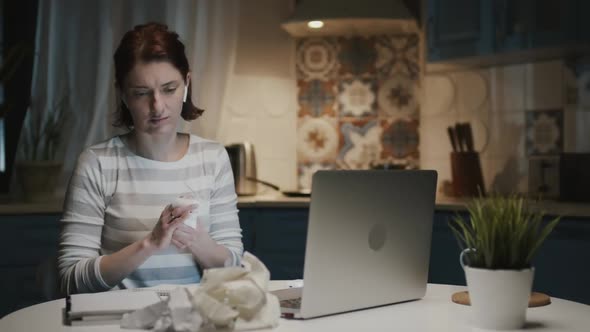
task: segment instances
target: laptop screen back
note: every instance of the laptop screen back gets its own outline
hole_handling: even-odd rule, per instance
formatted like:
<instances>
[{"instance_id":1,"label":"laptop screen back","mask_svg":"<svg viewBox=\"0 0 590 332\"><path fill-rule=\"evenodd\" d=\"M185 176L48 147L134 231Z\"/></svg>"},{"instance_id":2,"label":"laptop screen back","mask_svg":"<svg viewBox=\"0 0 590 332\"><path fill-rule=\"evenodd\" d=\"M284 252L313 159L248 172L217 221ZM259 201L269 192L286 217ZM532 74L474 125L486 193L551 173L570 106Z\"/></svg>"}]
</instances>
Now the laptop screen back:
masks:
<instances>
[{"instance_id":1,"label":"laptop screen back","mask_svg":"<svg viewBox=\"0 0 590 332\"><path fill-rule=\"evenodd\" d=\"M317 171L313 177L304 273L304 285L300 315L302 319L422 298L426 290L435 199L437 172L430 171L358 170L354 171Z\"/></svg>"}]
</instances>

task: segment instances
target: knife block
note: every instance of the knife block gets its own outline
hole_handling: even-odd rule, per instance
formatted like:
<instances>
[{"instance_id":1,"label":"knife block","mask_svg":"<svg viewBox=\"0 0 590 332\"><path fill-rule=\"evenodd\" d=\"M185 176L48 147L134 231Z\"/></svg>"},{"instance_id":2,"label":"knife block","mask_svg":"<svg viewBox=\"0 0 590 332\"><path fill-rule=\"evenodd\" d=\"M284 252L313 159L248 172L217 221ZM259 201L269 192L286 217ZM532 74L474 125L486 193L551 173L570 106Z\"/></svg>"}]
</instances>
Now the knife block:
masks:
<instances>
[{"instance_id":1,"label":"knife block","mask_svg":"<svg viewBox=\"0 0 590 332\"><path fill-rule=\"evenodd\" d=\"M480 160L478 152L451 152L451 161L452 183L453 192L455 197L479 196L480 194L485 195L485 190Z\"/></svg>"}]
</instances>

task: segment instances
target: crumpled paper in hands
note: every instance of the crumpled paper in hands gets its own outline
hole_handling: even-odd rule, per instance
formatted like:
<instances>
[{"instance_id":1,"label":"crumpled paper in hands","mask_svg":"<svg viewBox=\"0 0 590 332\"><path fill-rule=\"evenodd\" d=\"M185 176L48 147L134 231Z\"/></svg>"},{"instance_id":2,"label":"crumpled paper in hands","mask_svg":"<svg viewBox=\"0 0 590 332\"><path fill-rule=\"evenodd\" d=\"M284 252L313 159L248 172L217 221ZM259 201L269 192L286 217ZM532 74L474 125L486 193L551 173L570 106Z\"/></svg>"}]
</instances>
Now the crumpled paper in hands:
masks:
<instances>
[{"instance_id":1,"label":"crumpled paper in hands","mask_svg":"<svg viewBox=\"0 0 590 332\"><path fill-rule=\"evenodd\" d=\"M152 305L124 316L121 322L121 327L137 329L151 329L158 332L162 331L192 332L216 330L239 331L277 327L280 315L280 309L279 302L276 296L268 292L268 286L270 274L267 268L253 255L247 252L243 255L241 267L234 267L214 268L205 270L199 287L192 293L186 288L179 288L171 292L167 301Z\"/></svg>"}]
</instances>

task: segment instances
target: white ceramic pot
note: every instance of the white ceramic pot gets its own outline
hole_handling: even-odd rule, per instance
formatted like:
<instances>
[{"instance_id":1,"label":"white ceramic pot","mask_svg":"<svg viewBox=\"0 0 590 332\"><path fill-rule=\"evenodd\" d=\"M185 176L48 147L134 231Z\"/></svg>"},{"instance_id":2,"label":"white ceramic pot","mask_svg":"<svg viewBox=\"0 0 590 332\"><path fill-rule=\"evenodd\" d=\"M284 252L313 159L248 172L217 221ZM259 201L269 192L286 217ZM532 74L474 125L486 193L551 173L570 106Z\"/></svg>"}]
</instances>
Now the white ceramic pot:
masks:
<instances>
[{"instance_id":1,"label":"white ceramic pot","mask_svg":"<svg viewBox=\"0 0 590 332\"><path fill-rule=\"evenodd\" d=\"M468 266L464 266L471 305L472 315L472 321L475 326L486 329L505 330L519 329L524 326L526 319L526 313L531 292L534 273L534 268L519 270L494 270L478 268L472 268Z\"/></svg>"}]
</instances>

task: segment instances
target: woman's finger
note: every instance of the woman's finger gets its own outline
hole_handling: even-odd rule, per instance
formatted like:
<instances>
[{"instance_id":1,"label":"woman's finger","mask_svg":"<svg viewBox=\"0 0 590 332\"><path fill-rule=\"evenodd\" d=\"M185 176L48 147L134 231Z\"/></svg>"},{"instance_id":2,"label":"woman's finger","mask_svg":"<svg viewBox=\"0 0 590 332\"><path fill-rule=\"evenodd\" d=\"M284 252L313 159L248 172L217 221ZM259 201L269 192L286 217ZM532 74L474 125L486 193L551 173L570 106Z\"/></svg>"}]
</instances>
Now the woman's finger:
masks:
<instances>
[{"instance_id":1,"label":"woman's finger","mask_svg":"<svg viewBox=\"0 0 590 332\"><path fill-rule=\"evenodd\" d=\"M184 206L179 206L175 207L172 209L172 213L176 216L179 216L187 212L191 211L196 208L195 205L182 205Z\"/></svg>"},{"instance_id":2,"label":"woman's finger","mask_svg":"<svg viewBox=\"0 0 590 332\"><path fill-rule=\"evenodd\" d=\"M162 211L160 216L160 220L164 219L165 217L169 216L171 210L171 206L169 203Z\"/></svg>"},{"instance_id":3,"label":"woman's finger","mask_svg":"<svg viewBox=\"0 0 590 332\"><path fill-rule=\"evenodd\" d=\"M203 225L202 224L202 223L197 222L197 224L195 230L199 232L206 232L206 231Z\"/></svg>"},{"instance_id":4,"label":"woman's finger","mask_svg":"<svg viewBox=\"0 0 590 332\"><path fill-rule=\"evenodd\" d=\"M162 212L160 219L161 223L165 225L168 224L177 218L178 214L175 214L173 206L170 204L165 207L165 208Z\"/></svg>"},{"instance_id":5,"label":"woman's finger","mask_svg":"<svg viewBox=\"0 0 590 332\"><path fill-rule=\"evenodd\" d=\"M180 207L171 207L170 212L166 219L166 223L169 224L174 221L176 221L181 218L184 220L186 217L187 213L190 213L190 210L187 209L191 206L184 206Z\"/></svg>"},{"instance_id":6,"label":"woman's finger","mask_svg":"<svg viewBox=\"0 0 590 332\"><path fill-rule=\"evenodd\" d=\"M185 213L185 214L178 217L171 221L167 226L168 229L173 232L174 231L180 226L183 225L184 221L187 219L188 215L188 213Z\"/></svg>"},{"instance_id":7,"label":"woman's finger","mask_svg":"<svg viewBox=\"0 0 590 332\"><path fill-rule=\"evenodd\" d=\"M187 226L187 227L191 229L187 231L186 229L181 229L181 227L178 227L173 234L175 236L184 239L188 241L190 239L194 239L195 237L194 231L191 227Z\"/></svg>"},{"instance_id":8,"label":"woman's finger","mask_svg":"<svg viewBox=\"0 0 590 332\"><path fill-rule=\"evenodd\" d=\"M183 249L187 246L185 245L179 241L173 238L172 241L173 244L180 249Z\"/></svg>"},{"instance_id":9,"label":"woman's finger","mask_svg":"<svg viewBox=\"0 0 590 332\"><path fill-rule=\"evenodd\" d=\"M178 226L183 222L182 218L179 217L161 226L164 238L165 237L172 237L173 234Z\"/></svg>"},{"instance_id":10,"label":"woman's finger","mask_svg":"<svg viewBox=\"0 0 590 332\"><path fill-rule=\"evenodd\" d=\"M187 225L183 223L177 227L177 231L180 231L187 234L191 234L196 230L190 226Z\"/></svg>"}]
</instances>

